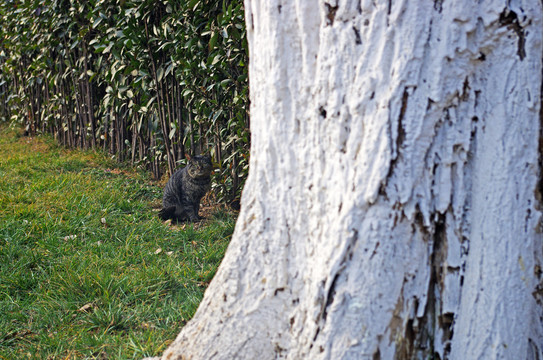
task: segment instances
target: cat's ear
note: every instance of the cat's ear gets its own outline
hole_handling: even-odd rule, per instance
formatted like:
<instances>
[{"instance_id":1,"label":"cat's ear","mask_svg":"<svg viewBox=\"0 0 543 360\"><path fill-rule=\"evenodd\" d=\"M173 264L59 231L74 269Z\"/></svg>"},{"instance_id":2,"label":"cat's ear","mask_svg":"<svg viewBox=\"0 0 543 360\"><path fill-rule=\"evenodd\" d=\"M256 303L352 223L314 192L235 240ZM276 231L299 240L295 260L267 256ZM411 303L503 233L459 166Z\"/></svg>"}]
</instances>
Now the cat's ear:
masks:
<instances>
[{"instance_id":1,"label":"cat's ear","mask_svg":"<svg viewBox=\"0 0 543 360\"><path fill-rule=\"evenodd\" d=\"M190 161L191 160L191 156L187 153L185 153L185 159L186 157L187 161Z\"/></svg>"}]
</instances>

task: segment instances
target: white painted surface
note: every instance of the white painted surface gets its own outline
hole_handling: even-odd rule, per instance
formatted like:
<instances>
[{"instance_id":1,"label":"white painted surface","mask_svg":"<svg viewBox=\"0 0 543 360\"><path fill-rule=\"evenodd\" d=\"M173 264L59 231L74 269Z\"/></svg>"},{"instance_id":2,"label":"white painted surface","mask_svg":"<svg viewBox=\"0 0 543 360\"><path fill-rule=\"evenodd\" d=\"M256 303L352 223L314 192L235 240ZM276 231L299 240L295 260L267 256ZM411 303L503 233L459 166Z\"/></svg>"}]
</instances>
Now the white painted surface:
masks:
<instances>
[{"instance_id":1,"label":"white painted surface","mask_svg":"<svg viewBox=\"0 0 543 360\"><path fill-rule=\"evenodd\" d=\"M539 204L536 198L542 78L542 10L540 1L351 1L311 1L245 0L250 50L250 67L252 143L250 173L242 200L242 209L230 247L193 320L186 325L162 359L405 359L428 358L432 348L443 359L541 359L543 339L540 275L542 248ZM504 17L513 10L517 20L507 22Z\"/></svg>"}]
</instances>

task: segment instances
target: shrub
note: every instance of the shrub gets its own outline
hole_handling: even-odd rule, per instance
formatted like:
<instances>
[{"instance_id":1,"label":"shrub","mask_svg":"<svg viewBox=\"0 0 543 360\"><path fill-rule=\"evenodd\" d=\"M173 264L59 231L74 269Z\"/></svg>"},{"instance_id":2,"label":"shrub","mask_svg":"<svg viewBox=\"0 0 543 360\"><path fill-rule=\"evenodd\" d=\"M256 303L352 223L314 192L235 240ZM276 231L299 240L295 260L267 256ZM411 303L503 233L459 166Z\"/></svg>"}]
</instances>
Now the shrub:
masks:
<instances>
[{"instance_id":1,"label":"shrub","mask_svg":"<svg viewBox=\"0 0 543 360\"><path fill-rule=\"evenodd\" d=\"M166 1L144 0L93 0L82 2L71 0L52 0L32 1L12 0L0 2L0 121L21 124L28 133L49 132L62 144L72 147L103 149L120 161L128 161L148 169L158 178L167 170L171 173L190 154L210 152L218 166L213 188L219 199L232 201L238 198L248 171L249 143L249 127L247 69L248 56L242 0L184 0Z\"/></svg>"}]
</instances>

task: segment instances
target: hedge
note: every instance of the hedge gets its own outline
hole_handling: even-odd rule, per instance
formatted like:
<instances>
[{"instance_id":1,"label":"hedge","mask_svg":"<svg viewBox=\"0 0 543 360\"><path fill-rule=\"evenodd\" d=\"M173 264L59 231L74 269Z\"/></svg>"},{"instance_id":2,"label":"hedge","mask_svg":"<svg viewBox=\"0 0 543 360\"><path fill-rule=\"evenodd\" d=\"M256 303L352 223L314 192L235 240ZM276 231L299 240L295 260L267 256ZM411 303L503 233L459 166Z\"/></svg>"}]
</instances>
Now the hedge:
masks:
<instances>
[{"instance_id":1,"label":"hedge","mask_svg":"<svg viewBox=\"0 0 543 360\"><path fill-rule=\"evenodd\" d=\"M33 1L5 0L0 3L0 121L23 125L28 133L51 133L64 146L103 149L121 161L128 161L152 171L157 178L183 164L187 155L210 153L219 167L214 179L214 190L220 200L234 202L238 199L248 171L249 143L248 57L243 2L238 0L174 0L166 1L144 0L92 0L83 2L71 0L47 0Z\"/></svg>"}]
</instances>

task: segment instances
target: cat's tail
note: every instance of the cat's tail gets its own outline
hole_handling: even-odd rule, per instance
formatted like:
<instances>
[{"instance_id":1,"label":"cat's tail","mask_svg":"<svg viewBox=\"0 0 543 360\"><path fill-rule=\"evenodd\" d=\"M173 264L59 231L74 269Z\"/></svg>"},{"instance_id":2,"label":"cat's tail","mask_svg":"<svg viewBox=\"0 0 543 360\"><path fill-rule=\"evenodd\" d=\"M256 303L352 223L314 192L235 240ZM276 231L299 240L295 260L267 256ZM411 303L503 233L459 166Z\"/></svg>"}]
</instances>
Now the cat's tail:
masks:
<instances>
[{"instance_id":1,"label":"cat's tail","mask_svg":"<svg viewBox=\"0 0 543 360\"><path fill-rule=\"evenodd\" d=\"M169 219L173 219L175 217L176 207L176 205L161 209L158 214L159 218L164 221Z\"/></svg>"}]
</instances>

